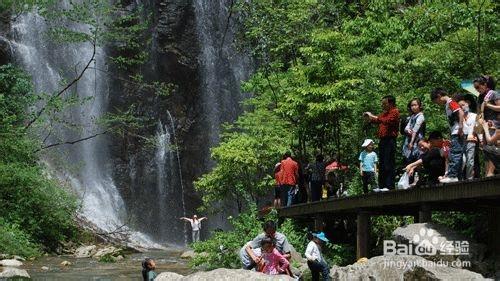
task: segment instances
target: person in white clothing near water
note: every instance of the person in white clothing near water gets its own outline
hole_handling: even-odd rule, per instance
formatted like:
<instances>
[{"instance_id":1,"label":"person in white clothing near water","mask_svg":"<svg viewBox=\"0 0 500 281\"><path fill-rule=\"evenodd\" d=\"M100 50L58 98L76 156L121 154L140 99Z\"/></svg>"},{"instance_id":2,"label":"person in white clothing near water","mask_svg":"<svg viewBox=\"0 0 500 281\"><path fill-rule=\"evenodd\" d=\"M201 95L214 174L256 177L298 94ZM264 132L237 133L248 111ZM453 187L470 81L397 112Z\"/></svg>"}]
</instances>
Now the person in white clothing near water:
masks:
<instances>
[{"instance_id":1,"label":"person in white clothing near water","mask_svg":"<svg viewBox=\"0 0 500 281\"><path fill-rule=\"evenodd\" d=\"M330 270L328 265L325 260L322 256L321 251L321 244L324 242L329 242L324 233L322 232L315 234L308 232L307 237L310 241L307 246L305 253L306 258L308 266L311 271L313 281L319 281L320 272L322 276L323 281L330 280L330 275L329 277Z\"/></svg>"},{"instance_id":2,"label":"person in white clothing near water","mask_svg":"<svg viewBox=\"0 0 500 281\"><path fill-rule=\"evenodd\" d=\"M204 217L198 219L197 215L193 215L192 219L184 217L179 218L182 220L184 220L190 223L192 228L192 242L198 242L200 239L201 221L202 221L208 218Z\"/></svg>"}]
</instances>

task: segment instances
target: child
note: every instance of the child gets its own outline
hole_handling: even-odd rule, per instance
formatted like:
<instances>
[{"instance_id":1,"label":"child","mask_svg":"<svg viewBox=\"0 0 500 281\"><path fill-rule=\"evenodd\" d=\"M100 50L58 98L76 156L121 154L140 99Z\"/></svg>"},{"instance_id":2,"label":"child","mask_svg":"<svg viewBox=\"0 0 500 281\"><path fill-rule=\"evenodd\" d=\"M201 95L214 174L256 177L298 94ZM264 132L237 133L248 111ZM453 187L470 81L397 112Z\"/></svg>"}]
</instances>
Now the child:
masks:
<instances>
[{"instance_id":1,"label":"child","mask_svg":"<svg viewBox=\"0 0 500 281\"><path fill-rule=\"evenodd\" d=\"M289 266L289 262L275 247L273 239L269 237L265 237L261 242L262 258L258 268L258 271L262 272L266 274L273 275L281 274L286 272Z\"/></svg>"},{"instance_id":2,"label":"child","mask_svg":"<svg viewBox=\"0 0 500 281\"><path fill-rule=\"evenodd\" d=\"M154 280L157 276L156 272L154 272L155 266L155 262L154 260L150 258L146 258L142 263L142 272L143 280L146 281L154 281Z\"/></svg>"},{"instance_id":3,"label":"child","mask_svg":"<svg viewBox=\"0 0 500 281\"><path fill-rule=\"evenodd\" d=\"M404 129L404 134L403 155L405 164L408 164L417 160L420 154L417 145L420 140L423 139L425 132L425 121L421 100L418 98L413 98L407 106L412 115L410 116L407 124Z\"/></svg>"},{"instance_id":4,"label":"child","mask_svg":"<svg viewBox=\"0 0 500 281\"><path fill-rule=\"evenodd\" d=\"M457 102L451 99L444 90L440 88L437 88L432 91L430 96L432 101L437 104L445 106L446 115L447 115L450 127L451 135L451 143L448 168L446 176L439 180L443 183L457 182L462 165L463 149L464 144L463 133L464 113Z\"/></svg>"},{"instance_id":5,"label":"child","mask_svg":"<svg viewBox=\"0 0 500 281\"><path fill-rule=\"evenodd\" d=\"M377 155L374 151L374 143L372 139L367 139L363 142L362 147L365 150L360 153L359 159L360 163L360 173L362 178L363 186L363 191L366 195L368 192L368 185L371 184L372 190L377 192L379 190L376 181L377 167L378 159Z\"/></svg>"},{"instance_id":6,"label":"child","mask_svg":"<svg viewBox=\"0 0 500 281\"><path fill-rule=\"evenodd\" d=\"M463 149L465 158L465 179L472 180L474 177L474 162L477 139L474 133L474 128L476 123L476 119L477 115L470 111L471 102L467 100L462 96L460 96L458 102L464 113L464 132L465 144Z\"/></svg>"},{"instance_id":7,"label":"child","mask_svg":"<svg viewBox=\"0 0 500 281\"><path fill-rule=\"evenodd\" d=\"M307 246L305 253L306 258L308 266L311 271L313 281L319 281L319 276L321 272L323 280L330 280L329 273L329 267L328 265L322 256L321 251L321 243L329 241L323 232L317 234L313 234L309 232L307 235L307 237L310 241Z\"/></svg>"}]
</instances>

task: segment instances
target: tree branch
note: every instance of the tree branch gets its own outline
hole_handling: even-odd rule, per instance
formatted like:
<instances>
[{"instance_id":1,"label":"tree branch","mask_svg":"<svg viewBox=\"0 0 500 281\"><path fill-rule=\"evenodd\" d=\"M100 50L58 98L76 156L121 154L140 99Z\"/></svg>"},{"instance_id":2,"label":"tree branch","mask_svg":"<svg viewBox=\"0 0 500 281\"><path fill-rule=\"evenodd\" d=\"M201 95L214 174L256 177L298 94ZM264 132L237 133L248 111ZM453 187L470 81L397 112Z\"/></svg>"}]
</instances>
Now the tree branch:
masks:
<instances>
[{"instance_id":1,"label":"tree branch","mask_svg":"<svg viewBox=\"0 0 500 281\"><path fill-rule=\"evenodd\" d=\"M90 67L91 63L95 60L96 52L96 40L95 37L92 43L93 49L91 58L89 60L77 77L76 77L61 90L56 94L52 96L51 97L47 103L36 113L34 118L28 122L26 126L25 125L25 130L26 130L35 122L39 119L42 114L46 111L47 107L48 103L49 104L64 93L81 79L86 71Z\"/></svg>"},{"instance_id":2,"label":"tree branch","mask_svg":"<svg viewBox=\"0 0 500 281\"><path fill-rule=\"evenodd\" d=\"M42 150L43 150L57 146L68 144L72 145L80 142L94 138L98 136L103 135L109 132L109 130L106 130L106 131L94 134L77 140L71 141L67 141L56 143L52 143L54 144L47 145L35 150L34 153L36 153Z\"/></svg>"}]
</instances>

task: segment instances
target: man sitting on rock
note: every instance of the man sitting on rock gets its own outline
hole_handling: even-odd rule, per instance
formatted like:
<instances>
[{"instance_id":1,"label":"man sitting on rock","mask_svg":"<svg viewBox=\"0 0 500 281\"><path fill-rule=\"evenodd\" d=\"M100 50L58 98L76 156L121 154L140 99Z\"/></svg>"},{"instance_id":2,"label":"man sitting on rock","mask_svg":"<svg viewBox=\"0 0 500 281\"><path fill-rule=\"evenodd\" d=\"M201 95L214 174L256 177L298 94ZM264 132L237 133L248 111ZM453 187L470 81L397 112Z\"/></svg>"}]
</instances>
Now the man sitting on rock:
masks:
<instances>
[{"instance_id":1,"label":"man sitting on rock","mask_svg":"<svg viewBox=\"0 0 500 281\"><path fill-rule=\"evenodd\" d=\"M291 247L285 235L279 232L276 232L276 226L275 222L271 221L267 221L263 226L264 232L258 235L251 241L245 244L245 245L240 251L240 257L242 262L245 269L252 269L258 264L262 262L262 259L259 251L263 239L267 237L274 239L276 243L276 248L285 258L290 259L291 255Z\"/></svg>"}]
</instances>

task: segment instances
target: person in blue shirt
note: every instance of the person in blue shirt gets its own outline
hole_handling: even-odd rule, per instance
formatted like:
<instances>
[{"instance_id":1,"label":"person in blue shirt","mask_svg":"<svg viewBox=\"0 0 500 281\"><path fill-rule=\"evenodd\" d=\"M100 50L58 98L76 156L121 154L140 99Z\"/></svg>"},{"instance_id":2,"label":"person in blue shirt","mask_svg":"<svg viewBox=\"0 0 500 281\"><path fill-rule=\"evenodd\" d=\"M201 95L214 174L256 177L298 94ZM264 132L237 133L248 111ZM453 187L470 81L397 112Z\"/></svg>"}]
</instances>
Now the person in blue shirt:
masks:
<instances>
[{"instance_id":1,"label":"person in blue shirt","mask_svg":"<svg viewBox=\"0 0 500 281\"><path fill-rule=\"evenodd\" d=\"M154 271L156 267L155 261L154 260L150 258L146 258L142 263L142 272L143 280L146 281L154 281L154 280L157 276L156 272Z\"/></svg>"},{"instance_id":2,"label":"person in blue shirt","mask_svg":"<svg viewBox=\"0 0 500 281\"><path fill-rule=\"evenodd\" d=\"M366 195L368 192L368 186L371 185L371 189L376 192L381 190L378 187L376 179L377 177L378 171L377 167L378 159L376 152L374 152L374 141L371 139L365 139L362 145L363 150L360 154L359 158L360 164L360 173L362 178L363 186L363 191Z\"/></svg>"}]
</instances>

